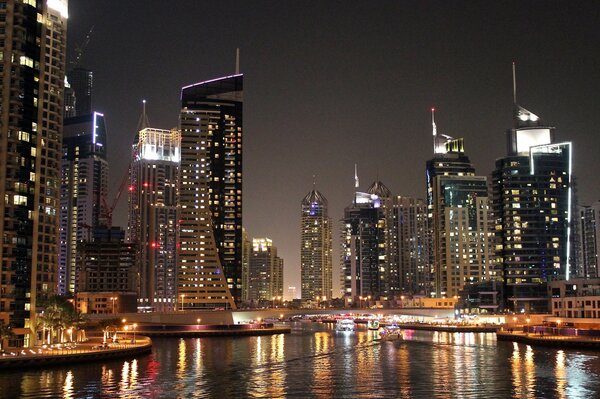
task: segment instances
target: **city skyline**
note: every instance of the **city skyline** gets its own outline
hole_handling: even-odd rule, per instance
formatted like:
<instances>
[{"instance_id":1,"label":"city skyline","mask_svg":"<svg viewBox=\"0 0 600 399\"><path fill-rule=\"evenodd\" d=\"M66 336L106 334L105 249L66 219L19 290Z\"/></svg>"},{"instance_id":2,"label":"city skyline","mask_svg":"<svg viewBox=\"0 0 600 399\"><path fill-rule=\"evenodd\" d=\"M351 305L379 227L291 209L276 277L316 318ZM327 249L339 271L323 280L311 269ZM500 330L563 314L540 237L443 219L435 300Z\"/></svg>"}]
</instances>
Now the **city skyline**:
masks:
<instances>
[{"instance_id":1,"label":"city skyline","mask_svg":"<svg viewBox=\"0 0 600 399\"><path fill-rule=\"evenodd\" d=\"M285 286L300 286L300 264L297 204L316 173L318 186L329 200L334 232L353 191L353 163L358 163L362 183L371 183L377 176L397 195L425 198L424 164L431 154L429 110L434 104L439 132L465 138L471 158L480 175L490 176L496 159L504 155L505 130L511 125L512 102L511 61L517 61L517 101L557 128L559 139L573 141L574 173L578 178L580 203L586 205L600 198L600 189L586 169L597 169L593 161L600 138L591 132L600 121L590 100L600 87L598 76L600 58L592 46L600 33L594 23L594 3L579 3L566 20L565 5L549 4L540 9L533 3L515 2L515 6L490 4L384 3L375 9L361 4L328 3L317 6L290 4L284 10L267 1L251 6L228 1L212 7L215 13L233 18L226 35L219 35L218 24L206 20L208 35L201 35L186 48L176 42L197 30L188 18L210 10L211 3L177 2L165 16L159 2L145 2L143 9L134 3L121 5L118 14L113 4L84 1L70 4L69 53L82 42L91 25L96 26L80 66L94 71L94 108L105 112L110 144L111 177L109 184L113 193L123 172L127 149L118 140L132 141L141 108L141 100L146 97L152 126L169 129L177 125L179 87L235 72L235 47L241 48L241 70L247 76L244 166L244 224L251 236L272 236L286 265ZM115 224L126 226L126 208L123 201L115 215ZM157 21L174 29L167 35L143 28L156 25ZM339 239L334 235L334 260L339 259ZM135 12L143 22L130 21L127 16ZM123 38L116 44L111 33ZM154 60L161 53L160 68ZM318 141L318 149L309 145Z\"/></svg>"}]
</instances>

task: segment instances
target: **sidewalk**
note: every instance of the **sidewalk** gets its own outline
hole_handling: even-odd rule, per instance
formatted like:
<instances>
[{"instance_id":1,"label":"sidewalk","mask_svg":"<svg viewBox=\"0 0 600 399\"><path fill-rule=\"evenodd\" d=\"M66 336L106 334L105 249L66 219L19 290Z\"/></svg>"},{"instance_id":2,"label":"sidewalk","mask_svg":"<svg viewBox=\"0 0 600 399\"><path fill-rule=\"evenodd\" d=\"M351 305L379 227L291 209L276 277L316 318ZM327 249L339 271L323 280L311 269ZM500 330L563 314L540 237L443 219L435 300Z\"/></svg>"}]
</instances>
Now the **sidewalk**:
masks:
<instances>
[{"instance_id":1,"label":"sidewalk","mask_svg":"<svg viewBox=\"0 0 600 399\"><path fill-rule=\"evenodd\" d=\"M496 335L498 340L510 341L526 343L534 345L547 346L562 348L570 348L593 349L600 350L600 338L585 337L579 336L547 335L542 335L535 333L526 333L522 331L514 331L510 332L506 331L497 331Z\"/></svg>"}]
</instances>

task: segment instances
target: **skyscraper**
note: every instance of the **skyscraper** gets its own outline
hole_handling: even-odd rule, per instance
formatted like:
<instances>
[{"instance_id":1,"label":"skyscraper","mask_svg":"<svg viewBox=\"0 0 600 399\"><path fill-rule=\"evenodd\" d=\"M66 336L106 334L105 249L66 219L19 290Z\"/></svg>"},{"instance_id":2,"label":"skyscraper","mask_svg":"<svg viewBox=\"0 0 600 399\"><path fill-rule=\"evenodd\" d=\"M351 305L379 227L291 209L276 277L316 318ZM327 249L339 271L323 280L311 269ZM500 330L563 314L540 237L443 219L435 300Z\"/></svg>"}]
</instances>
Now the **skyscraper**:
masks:
<instances>
[{"instance_id":1,"label":"skyscraper","mask_svg":"<svg viewBox=\"0 0 600 399\"><path fill-rule=\"evenodd\" d=\"M14 324L17 335L26 346L30 343L27 328L35 317L37 298L56 293L56 276L58 272L58 228L61 150L63 113L63 98L67 20L67 0L25 2L10 0L2 3L0 26L4 36L0 50L2 55L0 72L2 103L0 114L0 195L0 234L3 238L0 253L4 277L0 280L0 320Z\"/></svg>"},{"instance_id":2,"label":"skyscraper","mask_svg":"<svg viewBox=\"0 0 600 399\"><path fill-rule=\"evenodd\" d=\"M182 108L181 114L182 144L180 207L184 213L207 212L206 221L210 220L219 258L229 291L236 302L241 301L242 287L242 143L243 119L243 75L239 74L199 83L184 87L181 94ZM200 185L205 186L205 201L202 208L190 208L199 206ZM204 240L196 239L195 249L207 244ZM187 222L184 217L181 228L183 235Z\"/></svg>"},{"instance_id":3,"label":"skyscraper","mask_svg":"<svg viewBox=\"0 0 600 399\"><path fill-rule=\"evenodd\" d=\"M144 128L139 132L133 145L129 191L129 216L128 237L130 241L138 246L140 263L138 300L140 309L160 311L174 310L176 301L176 287L177 281L176 268L177 196L177 182L181 157L181 134L178 129L165 130L150 128Z\"/></svg>"},{"instance_id":4,"label":"skyscraper","mask_svg":"<svg viewBox=\"0 0 600 399\"><path fill-rule=\"evenodd\" d=\"M314 188L301 200L301 246L300 250L301 260L301 299L306 300L320 300L324 297L331 299L333 295L332 276L332 245L331 220L328 214L328 201L322 194Z\"/></svg>"},{"instance_id":5,"label":"skyscraper","mask_svg":"<svg viewBox=\"0 0 600 399\"><path fill-rule=\"evenodd\" d=\"M342 268L341 281L347 303L358 302L361 297L370 297L375 300L385 295L385 227L384 215L380 210L381 200L377 195L356 191L352 204L344 209L341 243L342 257L341 264Z\"/></svg>"},{"instance_id":6,"label":"skyscraper","mask_svg":"<svg viewBox=\"0 0 600 399\"><path fill-rule=\"evenodd\" d=\"M67 80L73 93L74 100L75 116L80 116L92 113L92 99L93 77L93 71L80 67L76 67L67 73Z\"/></svg>"},{"instance_id":7,"label":"skyscraper","mask_svg":"<svg viewBox=\"0 0 600 399\"><path fill-rule=\"evenodd\" d=\"M538 116L515 104L514 109L514 128L507 130L507 155L497 160L492 183L492 205L495 223L496 247L496 264L498 272L504 283L506 305L514 311L537 312L546 312L548 304L546 285L548 281L559 279L569 279L572 272L570 265L571 179L571 142L556 143L554 127L544 124Z\"/></svg>"},{"instance_id":8,"label":"skyscraper","mask_svg":"<svg viewBox=\"0 0 600 399\"><path fill-rule=\"evenodd\" d=\"M243 228L242 231L242 302L245 302L249 300L249 274L250 260L252 253L252 243L245 228Z\"/></svg>"},{"instance_id":9,"label":"skyscraper","mask_svg":"<svg viewBox=\"0 0 600 399\"><path fill-rule=\"evenodd\" d=\"M424 200L398 196L394 200L394 212L397 225L398 279L397 285L400 293L408 295L429 295L432 281L431 274L431 238L427 215L427 206Z\"/></svg>"},{"instance_id":10,"label":"skyscraper","mask_svg":"<svg viewBox=\"0 0 600 399\"><path fill-rule=\"evenodd\" d=\"M580 226L577 230L580 236L578 242L580 246L580 264L576 274L580 277L589 278L596 278L600 276L600 256L599 252L600 248L600 201L598 201L589 206L579 206L576 222Z\"/></svg>"},{"instance_id":11,"label":"skyscraper","mask_svg":"<svg viewBox=\"0 0 600 399\"><path fill-rule=\"evenodd\" d=\"M249 267L248 300L258 301L262 300L270 301L283 295L283 260L277 256L277 249L273 244L272 240L268 238L254 238L252 241L252 249Z\"/></svg>"},{"instance_id":12,"label":"skyscraper","mask_svg":"<svg viewBox=\"0 0 600 399\"><path fill-rule=\"evenodd\" d=\"M493 260L493 240L491 226L491 216L488 198L487 179L483 176L441 176L434 177L434 198L438 199L434 205L435 219L437 223L434 226L434 260L434 278L437 297L450 297L457 296L460 290L466 285L478 283L487 280L492 272Z\"/></svg>"},{"instance_id":13,"label":"skyscraper","mask_svg":"<svg viewBox=\"0 0 600 399\"><path fill-rule=\"evenodd\" d=\"M102 204L108 193L107 133L104 115L97 112L87 115L65 119L62 152L60 191L60 233L58 291L61 295L76 292L78 280L76 263L78 243L82 241L90 241L91 233L101 225L106 225L106 219L107 213Z\"/></svg>"}]
</instances>

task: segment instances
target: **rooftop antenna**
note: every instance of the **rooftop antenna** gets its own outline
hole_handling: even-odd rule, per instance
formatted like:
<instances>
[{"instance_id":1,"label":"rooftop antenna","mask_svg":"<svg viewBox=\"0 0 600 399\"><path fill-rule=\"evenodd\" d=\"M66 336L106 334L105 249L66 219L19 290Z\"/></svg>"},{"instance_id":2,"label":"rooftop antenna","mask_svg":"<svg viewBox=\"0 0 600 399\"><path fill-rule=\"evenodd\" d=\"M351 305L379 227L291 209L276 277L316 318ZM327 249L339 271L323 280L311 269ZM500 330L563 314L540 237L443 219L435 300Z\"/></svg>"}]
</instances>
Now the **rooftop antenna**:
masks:
<instances>
[{"instance_id":1,"label":"rooftop antenna","mask_svg":"<svg viewBox=\"0 0 600 399\"><path fill-rule=\"evenodd\" d=\"M513 86L513 100L514 104L517 104L516 97L516 68L514 60L512 63L512 68Z\"/></svg>"},{"instance_id":2,"label":"rooftop antenna","mask_svg":"<svg viewBox=\"0 0 600 399\"><path fill-rule=\"evenodd\" d=\"M240 71L240 49L238 48L236 48L236 65L235 74L238 75L239 75Z\"/></svg>"},{"instance_id":3,"label":"rooftop antenna","mask_svg":"<svg viewBox=\"0 0 600 399\"><path fill-rule=\"evenodd\" d=\"M359 180L357 172L357 165L355 162L355 177L354 175L355 181L355 188L359 188Z\"/></svg>"},{"instance_id":4,"label":"rooftop antenna","mask_svg":"<svg viewBox=\"0 0 600 399\"><path fill-rule=\"evenodd\" d=\"M436 152L436 143L437 129L435 121L435 109L433 106L431 109L432 126L433 142L433 147L434 155Z\"/></svg>"},{"instance_id":5,"label":"rooftop antenna","mask_svg":"<svg viewBox=\"0 0 600 399\"><path fill-rule=\"evenodd\" d=\"M316 186L316 177L317 176L313 175L313 190L315 190Z\"/></svg>"}]
</instances>

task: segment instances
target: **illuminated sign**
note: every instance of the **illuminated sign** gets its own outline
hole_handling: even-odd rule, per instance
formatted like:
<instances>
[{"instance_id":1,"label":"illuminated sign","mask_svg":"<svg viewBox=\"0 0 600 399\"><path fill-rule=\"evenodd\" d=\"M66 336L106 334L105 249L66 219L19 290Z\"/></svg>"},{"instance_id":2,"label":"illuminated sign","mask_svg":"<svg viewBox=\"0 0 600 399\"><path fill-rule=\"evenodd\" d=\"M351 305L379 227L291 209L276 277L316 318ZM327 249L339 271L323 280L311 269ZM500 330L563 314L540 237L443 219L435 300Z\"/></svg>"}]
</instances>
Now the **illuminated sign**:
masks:
<instances>
[{"instance_id":1,"label":"illuminated sign","mask_svg":"<svg viewBox=\"0 0 600 399\"><path fill-rule=\"evenodd\" d=\"M517 149L517 153L529 153L531 147L540 145L551 144L551 133L550 129L546 128L532 128L530 129L519 129L516 131Z\"/></svg>"}]
</instances>

